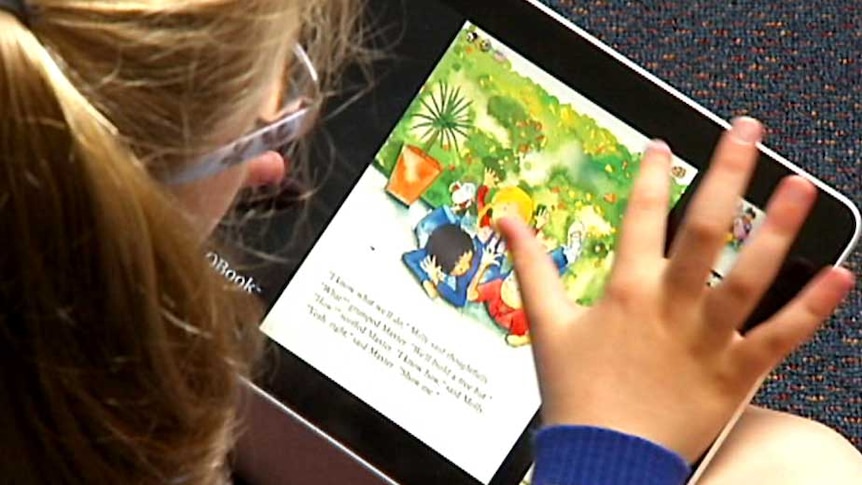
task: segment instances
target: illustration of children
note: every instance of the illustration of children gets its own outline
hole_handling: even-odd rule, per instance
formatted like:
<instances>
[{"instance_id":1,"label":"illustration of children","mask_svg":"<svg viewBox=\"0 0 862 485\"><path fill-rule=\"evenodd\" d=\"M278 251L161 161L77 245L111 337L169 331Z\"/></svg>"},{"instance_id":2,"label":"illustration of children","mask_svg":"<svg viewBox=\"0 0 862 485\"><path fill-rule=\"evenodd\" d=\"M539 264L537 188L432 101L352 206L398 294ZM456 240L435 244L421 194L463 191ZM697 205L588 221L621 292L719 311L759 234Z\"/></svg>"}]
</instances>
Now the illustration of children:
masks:
<instances>
[{"instance_id":1,"label":"illustration of children","mask_svg":"<svg viewBox=\"0 0 862 485\"><path fill-rule=\"evenodd\" d=\"M500 235L495 232L491 232L490 237L482 243L497 255L495 262L496 264L487 269L486 273L481 278L481 282L485 282L499 277L502 273L510 271L512 266L512 262L510 256L508 255L505 243ZM536 236L549 251L552 249L559 247L559 243L553 239L545 237L541 230L550 222L550 211L545 205L538 205L532 217L532 228Z\"/></svg>"},{"instance_id":2,"label":"illustration of children","mask_svg":"<svg viewBox=\"0 0 862 485\"><path fill-rule=\"evenodd\" d=\"M482 284L477 287L474 301L485 304L488 314L499 328L506 332L505 339L506 343L514 347L525 345L530 342L528 325L526 315L523 308L516 275L514 271L509 271L505 275Z\"/></svg>"},{"instance_id":3,"label":"illustration of children","mask_svg":"<svg viewBox=\"0 0 862 485\"><path fill-rule=\"evenodd\" d=\"M420 220L414 230L417 241L419 247L425 246L430 235L436 228L446 224L452 224L460 226L468 232L473 232L475 227L475 219L470 211L476 196L477 189L475 184L467 182L455 182L450 185L449 190L452 202L450 206L441 206L431 211Z\"/></svg>"},{"instance_id":4,"label":"illustration of children","mask_svg":"<svg viewBox=\"0 0 862 485\"><path fill-rule=\"evenodd\" d=\"M476 198L478 213L478 225L480 236L490 237L496 222L504 217L520 217L526 224L531 224L535 206L531 196L518 186L508 186L499 188L492 197L490 203L487 200L489 193L496 188L499 180L495 172L486 168L483 184L478 189Z\"/></svg>"},{"instance_id":5,"label":"illustration of children","mask_svg":"<svg viewBox=\"0 0 862 485\"><path fill-rule=\"evenodd\" d=\"M490 169L486 169L483 183L478 190L476 198L478 213L477 234L481 242L487 246L492 247L501 254L505 252L505 245L495 229L496 222L503 218L510 217L520 218L525 223L532 226L537 233L542 227L536 228L534 217L537 213L543 216L547 215L547 209L536 210L536 206L531 196L524 190L517 186L509 186L498 188L488 203L487 200L488 196L492 189L497 187L498 179L497 174ZM541 219L543 224L547 222L547 216Z\"/></svg>"},{"instance_id":6,"label":"illustration of children","mask_svg":"<svg viewBox=\"0 0 862 485\"><path fill-rule=\"evenodd\" d=\"M551 213L547 206L538 204L532 218L533 221L532 226L536 235L545 246L550 248L558 243L550 239L546 238L542 231L545 226L550 222Z\"/></svg>"},{"instance_id":7,"label":"illustration of children","mask_svg":"<svg viewBox=\"0 0 862 485\"><path fill-rule=\"evenodd\" d=\"M733 220L730 238L730 245L735 249L739 249L747 240L750 236L753 230L756 217L755 211L750 207L743 207L741 203L737 215Z\"/></svg>"},{"instance_id":8,"label":"illustration of children","mask_svg":"<svg viewBox=\"0 0 862 485\"><path fill-rule=\"evenodd\" d=\"M462 215L466 215L472 206L477 194L477 188L474 183L456 181L449 185L449 190L452 201L452 210L457 214Z\"/></svg>"},{"instance_id":9,"label":"illustration of children","mask_svg":"<svg viewBox=\"0 0 862 485\"><path fill-rule=\"evenodd\" d=\"M419 280L429 297L433 299L439 297L458 308L464 307L467 302L468 292L476 277L494 263L494 256L483 249L483 245L474 236L470 236L463 228L455 224L443 224L433 230L422 248L405 253L402 257L403 261Z\"/></svg>"},{"instance_id":10,"label":"illustration of children","mask_svg":"<svg viewBox=\"0 0 862 485\"><path fill-rule=\"evenodd\" d=\"M488 314L498 327L506 332L505 340L508 345L516 347L530 343L529 326L520 296L520 292L516 274L513 270L509 270L481 284L482 274L475 278L468 295L472 301L484 303ZM569 226L566 245L557 248L549 253L561 275L578 259L582 251L586 234L583 225L576 221Z\"/></svg>"}]
</instances>

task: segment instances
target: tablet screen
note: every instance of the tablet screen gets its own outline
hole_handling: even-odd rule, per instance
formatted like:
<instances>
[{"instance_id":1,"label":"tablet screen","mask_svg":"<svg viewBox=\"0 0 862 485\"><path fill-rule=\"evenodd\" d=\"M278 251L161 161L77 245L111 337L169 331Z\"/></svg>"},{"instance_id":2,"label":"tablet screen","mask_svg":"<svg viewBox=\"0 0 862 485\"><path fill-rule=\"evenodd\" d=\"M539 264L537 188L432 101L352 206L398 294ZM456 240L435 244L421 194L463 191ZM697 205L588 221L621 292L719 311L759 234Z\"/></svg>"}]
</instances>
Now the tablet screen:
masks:
<instances>
[{"instance_id":1,"label":"tablet screen","mask_svg":"<svg viewBox=\"0 0 862 485\"><path fill-rule=\"evenodd\" d=\"M269 337L481 483L490 482L537 412L540 402L529 342L529 326L523 312L510 259L492 224L501 216L519 217L532 227L556 265L572 300L588 306L598 299L611 267L617 235L647 137L564 84L479 27L468 22L461 27L368 166L266 317L261 328ZM732 265L741 246L764 218L761 210L741 201L725 250L716 264L712 283L718 282ZM672 205L677 203L699 172L692 164L675 157L671 171Z\"/></svg>"}]
</instances>

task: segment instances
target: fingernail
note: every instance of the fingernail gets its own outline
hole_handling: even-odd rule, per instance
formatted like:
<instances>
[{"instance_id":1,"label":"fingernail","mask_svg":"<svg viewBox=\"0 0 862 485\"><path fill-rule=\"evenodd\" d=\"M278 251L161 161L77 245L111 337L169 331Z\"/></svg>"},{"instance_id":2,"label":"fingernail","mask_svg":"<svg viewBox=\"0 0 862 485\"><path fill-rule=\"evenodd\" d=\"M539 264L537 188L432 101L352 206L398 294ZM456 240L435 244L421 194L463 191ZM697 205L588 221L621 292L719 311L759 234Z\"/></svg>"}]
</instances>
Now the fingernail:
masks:
<instances>
[{"instance_id":1,"label":"fingernail","mask_svg":"<svg viewBox=\"0 0 862 485\"><path fill-rule=\"evenodd\" d=\"M520 219L507 216L492 222L492 228L498 233L505 237L507 232L504 226L509 225L511 228L512 224L516 226L524 224Z\"/></svg>"},{"instance_id":2,"label":"fingernail","mask_svg":"<svg viewBox=\"0 0 862 485\"><path fill-rule=\"evenodd\" d=\"M652 153L663 153L669 155L671 154L671 150L667 143L663 141L658 139L654 139L647 144L646 151Z\"/></svg>"},{"instance_id":3,"label":"fingernail","mask_svg":"<svg viewBox=\"0 0 862 485\"><path fill-rule=\"evenodd\" d=\"M840 269L842 269L844 274L843 273L847 287L848 292L856 286L857 280L856 274L852 271L846 268L841 267Z\"/></svg>"},{"instance_id":4,"label":"fingernail","mask_svg":"<svg viewBox=\"0 0 862 485\"><path fill-rule=\"evenodd\" d=\"M803 203L808 203L810 200L815 190L812 184L801 177L794 177L788 181L788 185L787 190L789 199L798 204Z\"/></svg>"},{"instance_id":5,"label":"fingernail","mask_svg":"<svg viewBox=\"0 0 862 485\"><path fill-rule=\"evenodd\" d=\"M494 227L496 228L500 223L507 224L510 222L503 222L512 219L510 216L505 216L500 218L493 221L492 222L492 223L498 225Z\"/></svg>"},{"instance_id":6,"label":"fingernail","mask_svg":"<svg viewBox=\"0 0 862 485\"><path fill-rule=\"evenodd\" d=\"M846 296L846 294L853 290L856 285L856 277L854 273L846 268L838 266L831 269L834 275L833 284L837 292Z\"/></svg>"},{"instance_id":7,"label":"fingernail","mask_svg":"<svg viewBox=\"0 0 862 485\"><path fill-rule=\"evenodd\" d=\"M760 122L750 117L743 116L736 118L732 121L731 134L741 142L749 144L755 144L761 141L763 134L763 128Z\"/></svg>"}]
</instances>

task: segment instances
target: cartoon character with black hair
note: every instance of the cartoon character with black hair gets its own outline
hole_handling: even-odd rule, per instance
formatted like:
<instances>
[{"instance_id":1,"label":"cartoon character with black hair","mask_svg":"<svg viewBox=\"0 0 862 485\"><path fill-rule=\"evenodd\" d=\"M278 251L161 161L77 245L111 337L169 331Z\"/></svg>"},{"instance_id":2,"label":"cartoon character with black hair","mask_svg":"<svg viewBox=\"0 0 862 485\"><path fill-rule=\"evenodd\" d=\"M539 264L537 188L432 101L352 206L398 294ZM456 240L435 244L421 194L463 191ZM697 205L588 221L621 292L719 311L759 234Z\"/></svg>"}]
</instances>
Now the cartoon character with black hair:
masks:
<instances>
[{"instance_id":1,"label":"cartoon character with black hair","mask_svg":"<svg viewBox=\"0 0 862 485\"><path fill-rule=\"evenodd\" d=\"M485 269L495 263L495 255L485 250L478 239L470 235L461 227L455 224L443 224L434 229L423 248L405 253L401 258L419 280L429 297L434 298L440 297L454 306L460 308L466 306L468 291L477 275L483 273Z\"/></svg>"}]
</instances>

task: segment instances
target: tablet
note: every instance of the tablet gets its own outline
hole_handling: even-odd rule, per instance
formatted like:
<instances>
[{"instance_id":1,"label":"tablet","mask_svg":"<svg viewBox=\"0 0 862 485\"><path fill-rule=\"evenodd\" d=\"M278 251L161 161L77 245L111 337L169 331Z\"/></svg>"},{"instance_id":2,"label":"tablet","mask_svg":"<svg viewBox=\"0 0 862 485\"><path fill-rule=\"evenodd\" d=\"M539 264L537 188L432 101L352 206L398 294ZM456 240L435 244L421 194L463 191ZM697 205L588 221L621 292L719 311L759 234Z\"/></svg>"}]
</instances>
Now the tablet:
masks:
<instances>
[{"instance_id":1,"label":"tablet","mask_svg":"<svg viewBox=\"0 0 862 485\"><path fill-rule=\"evenodd\" d=\"M388 478L404 484L518 484L531 464L530 443L540 404L526 322L505 248L490 222L501 215L519 216L531 225L553 259L572 299L587 306L598 300L609 271L623 214L644 147L651 138L665 139L675 151L669 233L671 239L719 137L729 125L536 2L520 0L370 0L376 28L393 41L383 61L375 65L374 86L362 99L331 115L324 127L340 159L311 217L319 224L307 243L296 249L299 263L265 283L271 306L260 328L271 342L271 366L258 385ZM793 296L821 267L842 262L859 237L860 215L847 199L812 177L821 194L778 279L751 319L757 323ZM719 284L763 221L765 202L782 177L803 171L764 147L760 163L727 236L727 245L715 265L711 284Z\"/></svg>"}]
</instances>

